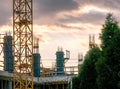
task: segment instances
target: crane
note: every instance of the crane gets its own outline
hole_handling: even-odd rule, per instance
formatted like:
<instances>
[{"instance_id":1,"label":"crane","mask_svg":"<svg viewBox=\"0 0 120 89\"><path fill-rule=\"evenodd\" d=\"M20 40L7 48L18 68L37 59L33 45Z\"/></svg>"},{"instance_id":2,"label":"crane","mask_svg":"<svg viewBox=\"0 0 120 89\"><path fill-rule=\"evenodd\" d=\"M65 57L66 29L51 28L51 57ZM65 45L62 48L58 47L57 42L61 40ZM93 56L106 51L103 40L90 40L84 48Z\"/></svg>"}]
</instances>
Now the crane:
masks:
<instances>
[{"instance_id":1,"label":"crane","mask_svg":"<svg viewBox=\"0 0 120 89\"><path fill-rule=\"evenodd\" d=\"M33 89L33 17L32 2L33 4L32 0L13 0L13 47L14 63L14 68L13 79L14 89Z\"/></svg>"}]
</instances>

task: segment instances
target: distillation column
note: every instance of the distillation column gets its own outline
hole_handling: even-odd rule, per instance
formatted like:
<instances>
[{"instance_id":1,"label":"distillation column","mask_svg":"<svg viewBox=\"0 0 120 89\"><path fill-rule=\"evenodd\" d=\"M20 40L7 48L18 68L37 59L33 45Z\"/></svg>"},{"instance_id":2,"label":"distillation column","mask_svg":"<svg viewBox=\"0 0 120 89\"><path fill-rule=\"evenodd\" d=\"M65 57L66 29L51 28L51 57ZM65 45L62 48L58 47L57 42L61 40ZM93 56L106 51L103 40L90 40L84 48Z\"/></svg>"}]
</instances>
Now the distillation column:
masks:
<instances>
[{"instance_id":1,"label":"distillation column","mask_svg":"<svg viewBox=\"0 0 120 89\"><path fill-rule=\"evenodd\" d=\"M56 71L56 75L63 75L64 73L64 51L63 53L62 48L59 48L57 52L56 53L56 66L57 70Z\"/></svg>"},{"instance_id":2,"label":"distillation column","mask_svg":"<svg viewBox=\"0 0 120 89\"><path fill-rule=\"evenodd\" d=\"M12 46L12 36L8 35L4 36L4 43L3 47L4 57L4 70L9 72L13 72L13 53L12 49L13 51Z\"/></svg>"},{"instance_id":3,"label":"distillation column","mask_svg":"<svg viewBox=\"0 0 120 89\"><path fill-rule=\"evenodd\" d=\"M40 77L40 73L41 75L40 70L41 70L40 67L40 61L41 57L39 51L39 39L36 39L34 43L34 50L32 51L34 51L33 55L34 61L33 66L34 64L34 77Z\"/></svg>"},{"instance_id":4,"label":"distillation column","mask_svg":"<svg viewBox=\"0 0 120 89\"><path fill-rule=\"evenodd\" d=\"M14 76L13 74L14 89L33 89L33 21L32 4L32 0L13 0L13 41L14 57Z\"/></svg>"}]
</instances>

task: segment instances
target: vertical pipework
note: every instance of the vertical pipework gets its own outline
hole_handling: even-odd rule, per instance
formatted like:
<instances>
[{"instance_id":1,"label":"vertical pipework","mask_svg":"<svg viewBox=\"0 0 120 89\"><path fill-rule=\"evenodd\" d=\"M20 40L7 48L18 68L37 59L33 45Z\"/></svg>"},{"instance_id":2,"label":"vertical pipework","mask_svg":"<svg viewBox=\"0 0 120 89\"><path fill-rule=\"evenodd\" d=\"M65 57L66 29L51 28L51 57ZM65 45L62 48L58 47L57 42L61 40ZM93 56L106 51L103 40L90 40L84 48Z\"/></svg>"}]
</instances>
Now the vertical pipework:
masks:
<instances>
[{"instance_id":1,"label":"vertical pipework","mask_svg":"<svg viewBox=\"0 0 120 89\"><path fill-rule=\"evenodd\" d=\"M13 72L13 56L12 52L13 54L12 47L12 36L4 36L4 44L3 48L4 56L4 70L9 72Z\"/></svg>"},{"instance_id":2,"label":"vertical pipework","mask_svg":"<svg viewBox=\"0 0 120 89\"><path fill-rule=\"evenodd\" d=\"M39 51L39 39L35 39L34 46L34 52L33 56L34 60L34 77L40 77L40 73L41 75L40 70L41 70L40 67L40 61L41 57Z\"/></svg>"},{"instance_id":3,"label":"vertical pipework","mask_svg":"<svg viewBox=\"0 0 120 89\"><path fill-rule=\"evenodd\" d=\"M59 75L63 75L64 73L64 51L63 53L62 49L58 49L58 51L56 53L56 68L57 66L56 71L57 73L55 74Z\"/></svg>"},{"instance_id":4,"label":"vertical pipework","mask_svg":"<svg viewBox=\"0 0 120 89\"><path fill-rule=\"evenodd\" d=\"M78 71L80 66L81 66L81 62L83 61L83 55L84 54L80 53L78 55Z\"/></svg>"},{"instance_id":5,"label":"vertical pipework","mask_svg":"<svg viewBox=\"0 0 120 89\"><path fill-rule=\"evenodd\" d=\"M34 77L40 77L40 61L41 57L39 53L35 53L33 54L34 60Z\"/></svg>"},{"instance_id":6,"label":"vertical pipework","mask_svg":"<svg viewBox=\"0 0 120 89\"><path fill-rule=\"evenodd\" d=\"M89 48L93 48L95 45L95 36L93 35L89 35Z\"/></svg>"}]
</instances>

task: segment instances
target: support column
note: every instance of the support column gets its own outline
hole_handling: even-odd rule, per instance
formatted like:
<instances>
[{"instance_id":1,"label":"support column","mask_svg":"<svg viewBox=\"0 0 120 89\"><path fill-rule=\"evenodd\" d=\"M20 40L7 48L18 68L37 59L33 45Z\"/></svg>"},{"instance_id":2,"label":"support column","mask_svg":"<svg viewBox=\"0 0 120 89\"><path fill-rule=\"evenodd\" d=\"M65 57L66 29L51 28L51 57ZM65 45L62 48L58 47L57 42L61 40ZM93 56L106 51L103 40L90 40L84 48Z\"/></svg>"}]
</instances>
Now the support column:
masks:
<instances>
[{"instance_id":1,"label":"support column","mask_svg":"<svg viewBox=\"0 0 120 89\"><path fill-rule=\"evenodd\" d=\"M1 80L1 87L0 88L3 89L3 80Z\"/></svg>"},{"instance_id":2,"label":"support column","mask_svg":"<svg viewBox=\"0 0 120 89\"><path fill-rule=\"evenodd\" d=\"M8 81L8 89L12 89L12 81Z\"/></svg>"},{"instance_id":3,"label":"support column","mask_svg":"<svg viewBox=\"0 0 120 89\"><path fill-rule=\"evenodd\" d=\"M36 86L34 86L34 89L36 89Z\"/></svg>"},{"instance_id":4,"label":"support column","mask_svg":"<svg viewBox=\"0 0 120 89\"><path fill-rule=\"evenodd\" d=\"M45 89L45 83L43 86L43 89Z\"/></svg>"},{"instance_id":5,"label":"support column","mask_svg":"<svg viewBox=\"0 0 120 89\"><path fill-rule=\"evenodd\" d=\"M48 88L50 89L50 85L48 85Z\"/></svg>"},{"instance_id":6,"label":"support column","mask_svg":"<svg viewBox=\"0 0 120 89\"><path fill-rule=\"evenodd\" d=\"M40 89L39 86L35 86L34 89Z\"/></svg>"},{"instance_id":7,"label":"support column","mask_svg":"<svg viewBox=\"0 0 120 89\"><path fill-rule=\"evenodd\" d=\"M3 83L4 87L3 85L4 89L8 89L8 85L6 80L3 81L4 85Z\"/></svg>"},{"instance_id":8,"label":"support column","mask_svg":"<svg viewBox=\"0 0 120 89\"><path fill-rule=\"evenodd\" d=\"M64 83L62 86L62 89L64 89Z\"/></svg>"},{"instance_id":9,"label":"support column","mask_svg":"<svg viewBox=\"0 0 120 89\"><path fill-rule=\"evenodd\" d=\"M56 89L58 89L58 84L56 84Z\"/></svg>"}]
</instances>

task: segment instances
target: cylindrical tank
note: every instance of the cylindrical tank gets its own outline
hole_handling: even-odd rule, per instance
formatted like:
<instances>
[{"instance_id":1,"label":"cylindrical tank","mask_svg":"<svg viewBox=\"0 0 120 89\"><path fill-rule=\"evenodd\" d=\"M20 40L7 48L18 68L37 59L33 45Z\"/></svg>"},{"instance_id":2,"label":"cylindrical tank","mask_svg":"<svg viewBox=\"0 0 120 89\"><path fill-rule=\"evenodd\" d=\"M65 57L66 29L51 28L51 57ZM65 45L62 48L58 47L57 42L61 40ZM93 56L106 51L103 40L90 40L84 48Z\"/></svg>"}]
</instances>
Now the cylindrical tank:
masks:
<instances>
[{"instance_id":1,"label":"cylindrical tank","mask_svg":"<svg viewBox=\"0 0 120 89\"><path fill-rule=\"evenodd\" d=\"M64 73L64 52L62 50L58 50L56 53L56 68L57 66L56 70L56 74L59 75L63 75Z\"/></svg>"},{"instance_id":2,"label":"cylindrical tank","mask_svg":"<svg viewBox=\"0 0 120 89\"><path fill-rule=\"evenodd\" d=\"M12 48L12 36L4 36L4 43L3 47L4 57L4 70L9 72L13 72L13 56L12 51L13 53Z\"/></svg>"},{"instance_id":3,"label":"cylindrical tank","mask_svg":"<svg viewBox=\"0 0 120 89\"><path fill-rule=\"evenodd\" d=\"M39 53L35 53L33 54L34 60L34 77L40 77L40 61L41 57Z\"/></svg>"}]
</instances>

